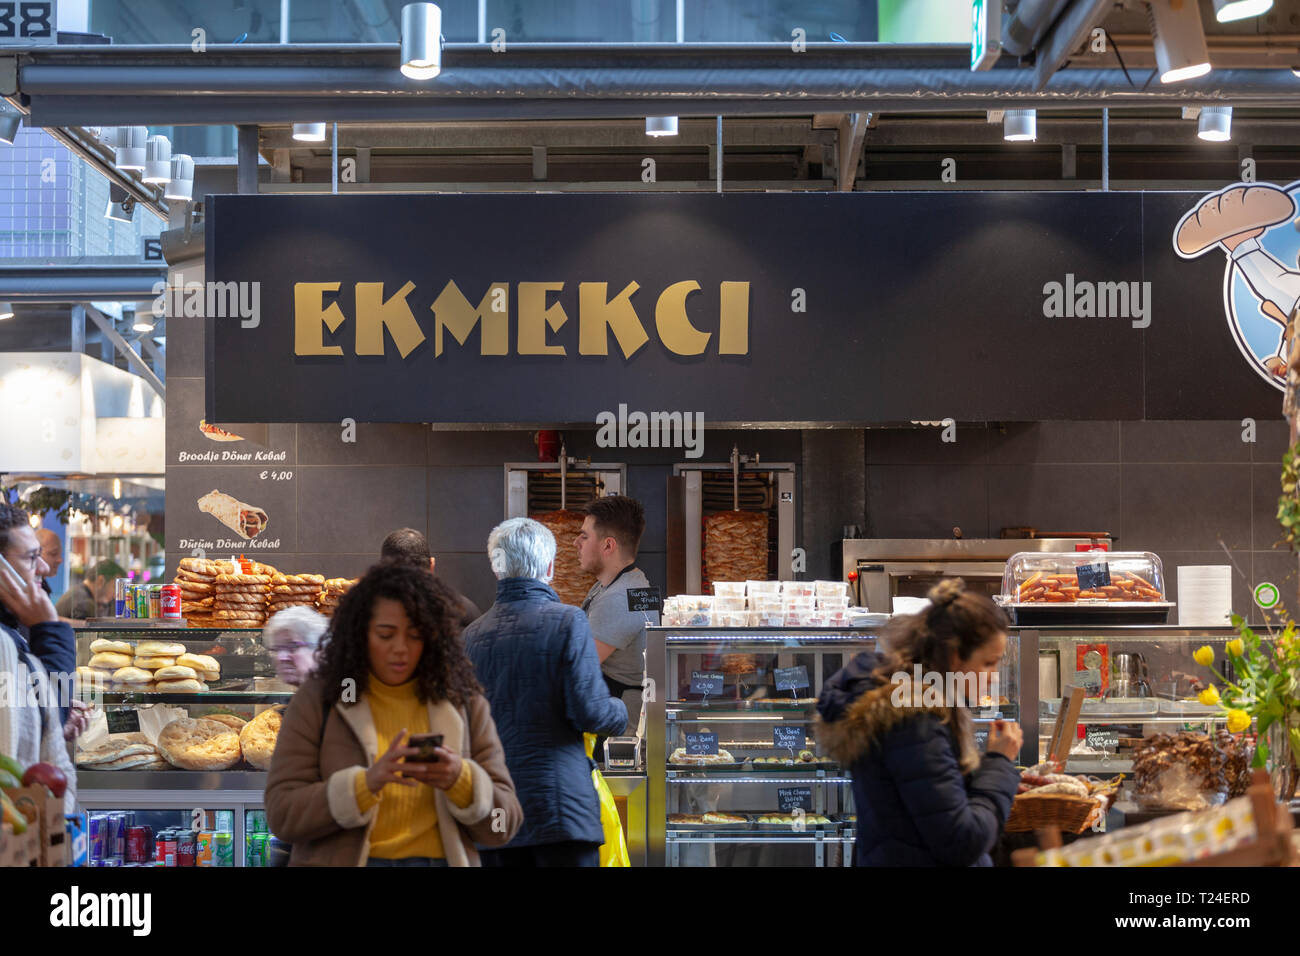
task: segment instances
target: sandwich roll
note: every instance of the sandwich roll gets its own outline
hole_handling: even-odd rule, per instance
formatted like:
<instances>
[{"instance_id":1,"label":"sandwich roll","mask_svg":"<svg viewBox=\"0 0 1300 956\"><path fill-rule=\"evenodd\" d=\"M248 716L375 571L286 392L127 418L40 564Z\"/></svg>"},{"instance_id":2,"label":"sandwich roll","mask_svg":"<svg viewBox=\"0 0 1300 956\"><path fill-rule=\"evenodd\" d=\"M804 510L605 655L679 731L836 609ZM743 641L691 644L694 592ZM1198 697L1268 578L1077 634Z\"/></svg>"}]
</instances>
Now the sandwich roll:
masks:
<instances>
[{"instance_id":1,"label":"sandwich roll","mask_svg":"<svg viewBox=\"0 0 1300 956\"><path fill-rule=\"evenodd\" d=\"M94 655L87 664L93 668L117 670L119 668L131 666L134 659L132 655L123 653L111 652L101 652Z\"/></svg>"},{"instance_id":2,"label":"sandwich roll","mask_svg":"<svg viewBox=\"0 0 1300 956\"><path fill-rule=\"evenodd\" d=\"M140 642L136 647L136 654L140 656L168 656L175 657L185 653L186 649L183 644L149 640Z\"/></svg>"},{"instance_id":3,"label":"sandwich roll","mask_svg":"<svg viewBox=\"0 0 1300 956\"><path fill-rule=\"evenodd\" d=\"M131 655L135 652L128 642L110 640L101 638L95 640L90 644L89 649L92 654L107 653L115 653L127 655Z\"/></svg>"},{"instance_id":4,"label":"sandwich roll","mask_svg":"<svg viewBox=\"0 0 1300 956\"><path fill-rule=\"evenodd\" d=\"M112 678L113 682L132 684L147 683L153 680L154 676L150 671L134 666L125 666L114 672Z\"/></svg>"},{"instance_id":5,"label":"sandwich roll","mask_svg":"<svg viewBox=\"0 0 1300 956\"><path fill-rule=\"evenodd\" d=\"M158 669L151 675L153 679L160 681L182 680L189 679L197 679L198 675L195 669L187 666L173 665Z\"/></svg>"},{"instance_id":6,"label":"sandwich roll","mask_svg":"<svg viewBox=\"0 0 1300 956\"><path fill-rule=\"evenodd\" d=\"M177 659L173 657L160 656L154 657L143 657L137 656L134 661L134 666L138 668L150 669L151 670L171 666L177 663Z\"/></svg>"}]
</instances>

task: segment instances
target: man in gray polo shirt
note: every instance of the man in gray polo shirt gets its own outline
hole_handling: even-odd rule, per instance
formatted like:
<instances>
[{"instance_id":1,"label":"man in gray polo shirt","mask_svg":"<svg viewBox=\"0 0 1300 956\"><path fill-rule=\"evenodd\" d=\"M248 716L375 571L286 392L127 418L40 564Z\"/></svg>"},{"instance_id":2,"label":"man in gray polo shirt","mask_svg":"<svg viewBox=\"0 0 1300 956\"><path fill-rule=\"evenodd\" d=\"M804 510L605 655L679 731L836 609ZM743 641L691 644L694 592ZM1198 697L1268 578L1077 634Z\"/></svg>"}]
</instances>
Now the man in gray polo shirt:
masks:
<instances>
[{"instance_id":1,"label":"man in gray polo shirt","mask_svg":"<svg viewBox=\"0 0 1300 956\"><path fill-rule=\"evenodd\" d=\"M645 527L644 511L640 502L625 496L607 496L594 499L587 506L583 527L575 542L582 570L598 577L581 606L588 615L604 677L611 695L623 699L629 714L629 732L635 732L641 707L640 699L645 669L646 624L659 624L658 612L633 612L628 610L627 589L649 587L648 578L635 564L639 543Z\"/></svg>"}]
</instances>

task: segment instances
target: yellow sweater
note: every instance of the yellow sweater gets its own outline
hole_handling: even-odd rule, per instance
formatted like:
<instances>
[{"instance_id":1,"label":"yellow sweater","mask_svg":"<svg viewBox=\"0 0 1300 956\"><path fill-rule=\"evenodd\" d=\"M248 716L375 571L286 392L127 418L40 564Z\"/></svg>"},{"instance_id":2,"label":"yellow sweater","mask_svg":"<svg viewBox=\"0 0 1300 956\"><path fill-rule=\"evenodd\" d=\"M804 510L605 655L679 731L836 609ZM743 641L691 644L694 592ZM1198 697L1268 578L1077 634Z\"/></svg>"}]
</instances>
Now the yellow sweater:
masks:
<instances>
[{"instance_id":1,"label":"yellow sweater","mask_svg":"<svg viewBox=\"0 0 1300 956\"><path fill-rule=\"evenodd\" d=\"M366 784L364 771L359 771L354 785L359 810L364 814L378 802L380 806L370 837L370 856L387 859L414 857L444 858L445 853L437 824L438 820L433 786L418 782L414 787L393 783L385 785L378 795L371 793ZM427 706L418 699L414 681L395 686L385 685L372 675L366 696L377 734L378 753L385 753L396 735L404 728L412 735L426 733L430 731ZM461 771L456 782L445 794L458 807L467 807L472 800L473 781L468 762L463 760Z\"/></svg>"}]
</instances>

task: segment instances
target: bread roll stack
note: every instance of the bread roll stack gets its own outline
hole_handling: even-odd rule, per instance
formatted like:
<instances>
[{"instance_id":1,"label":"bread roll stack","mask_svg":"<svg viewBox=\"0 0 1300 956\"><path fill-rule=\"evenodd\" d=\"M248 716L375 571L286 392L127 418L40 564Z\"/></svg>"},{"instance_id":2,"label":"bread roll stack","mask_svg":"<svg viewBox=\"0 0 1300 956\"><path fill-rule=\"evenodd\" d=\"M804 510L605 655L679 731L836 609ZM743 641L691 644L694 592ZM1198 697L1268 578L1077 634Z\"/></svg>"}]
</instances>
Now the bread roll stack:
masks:
<instances>
[{"instance_id":1,"label":"bread roll stack","mask_svg":"<svg viewBox=\"0 0 1300 956\"><path fill-rule=\"evenodd\" d=\"M215 580L218 574L235 572L234 566L228 562L197 558L183 558L180 562L174 583L181 587L182 615L191 627L215 627L214 611L215 593Z\"/></svg>"},{"instance_id":2,"label":"bread roll stack","mask_svg":"<svg viewBox=\"0 0 1300 956\"><path fill-rule=\"evenodd\" d=\"M324 576L315 574L306 574L286 575L278 572L271 578L271 592L268 609L268 617L286 608L298 606L315 607L317 599L326 583Z\"/></svg>"},{"instance_id":3,"label":"bread roll stack","mask_svg":"<svg viewBox=\"0 0 1300 956\"><path fill-rule=\"evenodd\" d=\"M218 574L215 580L214 605L215 626L233 628L259 628L265 623L272 578L269 574L231 574Z\"/></svg>"},{"instance_id":4,"label":"bread roll stack","mask_svg":"<svg viewBox=\"0 0 1300 956\"><path fill-rule=\"evenodd\" d=\"M331 617L338 605L343 595L356 583L358 579L333 578L325 581L316 602L316 609L325 616Z\"/></svg>"}]
</instances>

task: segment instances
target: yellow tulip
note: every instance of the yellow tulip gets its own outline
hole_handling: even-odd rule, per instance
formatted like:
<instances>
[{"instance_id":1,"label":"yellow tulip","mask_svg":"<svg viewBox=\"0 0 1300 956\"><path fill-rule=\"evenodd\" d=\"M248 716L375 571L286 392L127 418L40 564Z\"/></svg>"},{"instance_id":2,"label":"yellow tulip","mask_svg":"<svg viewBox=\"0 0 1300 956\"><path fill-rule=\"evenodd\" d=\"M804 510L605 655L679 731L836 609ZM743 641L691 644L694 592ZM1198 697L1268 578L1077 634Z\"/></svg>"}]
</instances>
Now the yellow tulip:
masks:
<instances>
[{"instance_id":1,"label":"yellow tulip","mask_svg":"<svg viewBox=\"0 0 1300 956\"><path fill-rule=\"evenodd\" d=\"M1194 661L1199 665L1208 667L1212 665L1214 660L1214 651L1210 646L1204 645L1195 651L1193 655Z\"/></svg>"},{"instance_id":2,"label":"yellow tulip","mask_svg":"<svg viewBox=\"0 0 1300 956\"><path fill-rule=\"evenodd\" d=\"M1227 643L1226 648L1227 652L1232 656L1236 658L1241 658L1244 654L1244 644L1242 639L1238 638L1232 640Z\"/></svg>"},{"instance_id":3,"label":"yellow tulip","mask_svg":"<svg viewBox=\"0 0 1300 956\"><path fill-rule=\"evenodd\" d=\"M1198 701L1205 706L1214 706L1218 704L1220 700L1219 693L1215 687L1209 686L1198 694Z\"/></svg>"},{"instance_id":4,"label":"yellow tulip","mask_svg":"<svg viewBox=\"0 0 1300 956\"><path fill-rule=\"evenodd\" d=\"M1250 716L1246 711L1239 709L1230 709L1227 714L1227 728L1230 733L1238 733L1247 730L1250 726L1252 721Z\"/></svg>"}]
</instances>

